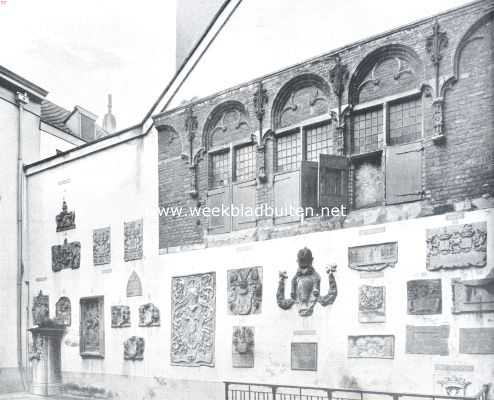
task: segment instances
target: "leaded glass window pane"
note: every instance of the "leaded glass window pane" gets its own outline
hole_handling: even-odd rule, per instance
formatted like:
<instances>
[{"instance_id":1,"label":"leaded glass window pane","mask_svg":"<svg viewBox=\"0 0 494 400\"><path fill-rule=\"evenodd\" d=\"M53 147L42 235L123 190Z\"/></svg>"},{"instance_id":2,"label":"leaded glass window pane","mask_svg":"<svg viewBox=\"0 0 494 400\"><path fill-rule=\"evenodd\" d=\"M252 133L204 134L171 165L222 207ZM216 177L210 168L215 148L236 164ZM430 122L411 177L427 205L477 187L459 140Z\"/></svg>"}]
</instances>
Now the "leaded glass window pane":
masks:
<instances>
[{"instance_id":1,"label":"leaded glass window pane","mask_svg":"<svg viewBox=\"0 0 494 400\"><path fill-rule=\"evenodd\" d=\"M391 145L407 143L420 139L421 135L422 114L420 98L394 104L390 104L389 111L389 144Z\"/></svg>"},{"instance_id":2,"label":"leaded glass window pane","mask_svg":"<svg viewBox=\"0 0 494 400\"><path fill-rule=\"evenodd\" d=\"M306 130L306 161L319 161L319 154L334 154L334 146L333 133L330 124L326 122L326 124L308 128Z\"/></svg>"},{"instance_id":3,"label":"leaded glass window pane","mask_svg":"<svg viewBox=\"0 0 494 400\"><path fill-rule=\"evenodd\" d=\"M379 150L382 144L383 122L383 112L382 108L375 109L366 111L355 114L353 121L353 136L352 145L353 153L364 153Z\"/></svg>"},{"instance_id":4,"label":"leaded glass window pane","mask_svg":"<svg viewBox=\"0 0 494 400\"><path fill-rule=\"evenodd\" d=\"M299 135L297 131L293 133L287 134L277 137L276 142L276 167L277 171L283 171L290 170L298 168L301 161L301 149L299 143Z\"/></svg>"},{"instance_id":5,"label":"leaded glass window pane","mask_svg":"<svg viewBox=\"0 0 494 400\"><path fill-rule=\"evenodd\" d=\"M210 154L210 164L211 168L210 177L210 187L214 188L215 187L223 186L228 184L230 179L230 155L228 150L217 153Z\"/></svg>"},{"instance_id":6,"label":"leaded glass window pane","mask_svg":"<svg viewBox=\"0 0 494 400\"><path fill-rule=\"evenodd\" d=\"M248 145L236 149L235 154L235 176L238 181L243 180L251 179L255 178L256 174L256 156L255 145Z\"/></svg>"}]
</instances>

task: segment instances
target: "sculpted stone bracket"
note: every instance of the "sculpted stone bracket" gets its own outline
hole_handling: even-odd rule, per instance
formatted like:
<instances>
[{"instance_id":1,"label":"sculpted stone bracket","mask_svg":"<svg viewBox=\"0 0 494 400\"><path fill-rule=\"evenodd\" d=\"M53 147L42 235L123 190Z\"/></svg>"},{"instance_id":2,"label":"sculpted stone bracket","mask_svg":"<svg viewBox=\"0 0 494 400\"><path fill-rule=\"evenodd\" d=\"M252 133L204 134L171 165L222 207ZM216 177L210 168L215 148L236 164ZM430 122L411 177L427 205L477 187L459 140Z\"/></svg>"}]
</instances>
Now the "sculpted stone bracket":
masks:
<instances>
[{"instance_id":1,"label":"sculpted stone bracket","mask_svg":"<svg viewBox=\"0 0 494 400\"><path fill-rule=\"evenodd\" d=\"M288 277L286 272L280 272L280 276L278 288L276 296L278 305L281 309L285 310L289 309L297 303L299 315L304 316L308 316L312 315L315 305L319 303L323 306L333 304L337 295L337 288L336 281L333 274L336 270L336 265L331 265L327 269L329 289L326 295L320 297L320 276L315 270L312 265L313 260L311 251L306 247L298 252L297 261L299 266L296 275L293 277L291 285L291 293L290 298L285 299L285 281Z\"/></svg>"},{"instance_id":2,"label":"sculpted stone bracket","mask_svg":"<svg viewBox=\"0 0 494 400\"><path fill-rule=\"evenodd\" d=\"M59 232L64 231L72 229L75 229L76 225L75 224L75 211L68 211L67 203L64 199L62 205L62 210L56 217L56 226L57 224L56 231Z\"/></svg>"},{"instance_id":3,"label":"sculpted stone bracket","mask_svg":"<svg viewBox=\"0 0 494 400\"><path fill-rule=\"evenodd\" d=\"M111 307L111 324L112 328L117 328L130 327L131 325L130 314L130 310L129 306L118 305Z\"/></svg>"},{"instance_id":4,"label":"sculpted stone bracket","mask_svg":"<svg viewBox=\"0 0 494 400\"><path fill-rule=\"evenodd\" d=\"M145 339L141 337L132 336L124 342L124 360L136 361L144 359Z\"/></svg>"},{"instance_id":5,"label":"sculpted stone bracket","mask_svg":"<svg viewBox=\"0 0 494 400\"><path fill-rule=\"evenodd\" d=\"M157 306L151 303L150 303L139 306L139 327L149 327L160 326L160 312Z\"/></svg>"},{"instance_id":6,"label":"sculpted stone bracket","mask_svg":"<svg viewBox=\"0 0 494 400\"><path fill-rule=\"evenodd\" d=\"M63 269L78 269L80 266L80 254L81 246L80 242L68 242L65 237L63 245L58 245L52 246L52 268L53 272L57 272Z\"/></svg>"},{"instance_id":7,"label":"sculpted stone bracket","mask_svg":"<svg viewBox=\"0 0 494 400\"><path fill-rule=\"evenodd\" d=\"M228 285L227 289L228 293L228 308L230 313L236 315L241 315L256 314L261 312L262 296L262 267L249 268L231 270L227 271Z\"/></svg>"}]
</instances>

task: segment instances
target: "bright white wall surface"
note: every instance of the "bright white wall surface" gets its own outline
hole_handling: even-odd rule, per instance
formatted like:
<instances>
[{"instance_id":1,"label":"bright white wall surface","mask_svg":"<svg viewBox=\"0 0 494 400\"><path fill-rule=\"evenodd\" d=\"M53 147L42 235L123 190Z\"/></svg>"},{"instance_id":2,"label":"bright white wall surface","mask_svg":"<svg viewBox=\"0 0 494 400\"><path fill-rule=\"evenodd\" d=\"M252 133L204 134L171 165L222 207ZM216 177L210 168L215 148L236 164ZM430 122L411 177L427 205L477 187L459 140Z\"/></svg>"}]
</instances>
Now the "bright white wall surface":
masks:
<instances>
[{"instance_id":1,"label":"bright white wall surface","mask_svg":"<svg viewBox=\"0 0 494 400\"><path fill-rule=\"evenodd\" d=\"M444 215L384 224L385 232L369 235L361 234L363 227L309 234L289 238L161 255L158 250L157 181L157 136L153 134L28 177L28 205L29 213L27 270L34 294L42 290L50 296L50 314L55 315L55 304L59 297L68 295L72 304L72 324L62 344L63 369L67 377L93 384L96 376L111 376L106 385L124 398L141 398L149 387L147 381L160 376L168 383L155 391L166 390L177 398L187 398L177 382L194 381L187 386L192 393L203 392L205 398L215 398L222 389L224 380L338 387L347 387L352 380L361 389L442 394L436 383L435 364L470 365L475 369L466 376L472 383L467 389L467 395L474 395L483 383L493 381L494 359L491 355L459 355L459 327L494 327L492 315L451 315L451 278L474 279L484 277L494 265L490 252L486 268L433 272L426 271L426 228L488 220L488 249L494 249L494 219L492 209L466 212L463 219L451 222ZM170 366L171 277L216 271L216 333L215 368ZM296 252L306 245L314 252L316 270L324 277L324 267L333 262L338 264L337 280L339 293L334 305L325 308L317 305L313 317L301 318L294 309L285 312L277 306L275 297L279 270L287 270L290 280L296 270ZM261 314L248 316L227 315L227 269L263 266L263 301ZM104 360L82 359L79 355L79 298L104 294L105 326L105 356ZM394 269L386 269L382 278L364 279L347 266L348 246L383 242L398 241L399 262ZM449 356L405 354L406 325L435 325L450 324ZM406 281L421 278L442 278L443 313L439 315L421 316L407 315ZM390 334L395 336L395 358L391 359L347 359L347 335ZM363 284L386 285L386 323L360 324L358 320L358 287ZM231 328L238 325L255 326L255 365L253 369L231 368ZM144 217L144 258L137 261L123 262L123 222ZM290 370L290 345L291 341L317 341L319 345L318 372L294 371ZM55 274L51 268L51 246L63 243L64 239L81 242L81 267L77 270L63 270ZM92 230L111 225L111 266L94 266L92 256ZM161 310L161 327L138 328L138 306L152 301ZM123 361L123 341L133 335L145 337L144 360L139 362ZM67 200L69 209L76 212L76 229L57 234L54 218L61 208L62 198ZM132 326L128 328L111 329L111 305L130 305ZM126 298L126 287L129 276L135 269L143 283L143 297ZM295 330L316 330L315 336L296 336ZM327 282L323 279L321 292L327 291Z\"/></svg>"},{"instance_id":2,"label":"bright white wall surface","mask_svg":"<svg viewBox=\"0 0 494 400\"><path fill-rule=\"evenodd\" d=\"M65 140L44 131L40 131L40 159L42 159L56 155L57 150L64 151L68 150L77 146Z\"/></svg>"}]
</instances>

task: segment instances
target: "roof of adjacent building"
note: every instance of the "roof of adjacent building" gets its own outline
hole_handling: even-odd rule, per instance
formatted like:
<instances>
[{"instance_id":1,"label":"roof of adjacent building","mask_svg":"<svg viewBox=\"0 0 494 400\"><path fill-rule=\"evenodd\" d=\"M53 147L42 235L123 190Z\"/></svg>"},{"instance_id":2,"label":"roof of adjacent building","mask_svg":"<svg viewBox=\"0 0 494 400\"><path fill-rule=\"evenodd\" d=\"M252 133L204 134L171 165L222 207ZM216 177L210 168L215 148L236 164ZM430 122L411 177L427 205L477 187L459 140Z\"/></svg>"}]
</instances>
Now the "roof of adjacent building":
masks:
<instances>
[{"instance_id":1,"label":"roof of adjacent building","mask_svg":"<svg viewBox=\"0 0 494 400\"><path fill-rule=\"evenodd\" d=\"M58 129L70 134L75 134L64 124L67 118L71 112L62 107L57 105L49 100L43 99L41 103L41 120L46 123Z\"/></svg>"}]
</instances>

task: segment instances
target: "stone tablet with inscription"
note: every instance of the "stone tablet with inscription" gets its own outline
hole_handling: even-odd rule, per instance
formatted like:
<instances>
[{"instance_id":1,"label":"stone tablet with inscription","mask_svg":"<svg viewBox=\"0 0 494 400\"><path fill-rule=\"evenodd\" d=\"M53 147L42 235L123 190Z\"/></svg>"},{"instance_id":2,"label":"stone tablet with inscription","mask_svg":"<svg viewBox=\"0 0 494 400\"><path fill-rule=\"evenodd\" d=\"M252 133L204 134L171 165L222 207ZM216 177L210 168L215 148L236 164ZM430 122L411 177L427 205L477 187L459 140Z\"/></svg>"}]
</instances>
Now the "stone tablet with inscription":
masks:
<instances>
[{"instance_id":1,"label":"stone tablet with inscription","mask_svg":"<svg viewBox=\"0 0 494 400\"><path fill-rule=\"evenodd\" d=\"M460 331L460 353L467 354L494 354L494 328L461 328Z\"/></svg>"},{"instance_id":2,"label":"stone tablet with inscription","mask_svg":"<svg viewBox=\"0 0 494 400\"><path fill-rule=\"evenodd\" d=\"M291 343L291 369L296 370L317 371L317 343L299 343Z\"/></svg>"},{"instance_id":3,"label":"stone tablet with inscription","mask_svg":"<svg viewBox=\"0 0 494 400\"><path fill-rule=\"evenodd\" d=\"M143 255L143 219L133 221L124 223L124 260L127 261L142 259Z\"/></svg>"},{"instance_id":4,"label":"stone tablet with inscription","mask_svg":"<svg viewBox=\"0 0 494 400\"><path fill-rule=\"evenodd\" d=\"M449 325L441 325L439 326L407 326L406 347L406 353L413 354L427 354L448 355L449 353L448 342L450 329Z\"/></svg>"},{"instance_id":5,"label":"stone tablet with inscription","mask_svg":"<svg viewBox=\"0 0 494 400\"><path fill-rule=\"evenodd\" d=\"M442 294L441 279L423 279L421 280L413 280L407 282L407 293L408 299L407 304L408 314L415 315L422 315L441 314L442 310Z\"/></svg>"},{"instance_id":6,"label":"stone tablet with inscription","mask_svg":"<svg viewBox=\"0 0 494 400\"><path fill-rule=\"evenodd\" d=\"M486 277L482 279L462 281L458 279L452 280L453 302L453 314L466 313L477 313L494 312L494 268Z\"/></svg>"},{"instance_id":7,"label":"stone tablet with inscription","mask_svg":"<svg viewBox=\"0 0 494 400\"><path fill-rule=\"evenodd\" d=\"M364 323L381 322L385 322L385 287L381 286L374 286L362 285L359 289L359 322Z\"/></svg>"},{"instance_id":8,"label":"stone tablet with inscription","mask_svg":"<svg viewBox=\"0 0 494 400\"><path fill-rule=\"evenodd\" d=\"M348 358L377 358L394 359L394 336L390 335L362 335L358 336L348 336Z\"/></svg>"},{"instance_id":9,"label":"stone tablet with inscription","mask_svg":"<svg viewBox=\"0 0 494 400\"><path fill-rule=\"evenodd\" d=\"M487 262L487 227L486 222L481 222L477 223L451 226L427 230L427 255L426 264L427 270L432 271L443 269L465 268L472 267L485 267Z\"/></svg>"},{"instance_id":10,"label":"stone tablet with inscription","mask_svg":"<svg viewBox=\"0 0 494 400\"><path fill-rule=\"evenodd\" d=\"M348 248L348 253L349 267L359 271L380 271L388 267L394 267L398 260L398 251L397 242L390 242L388 243L384 243L351 247Z\"/></svg>"}]
</instances>

